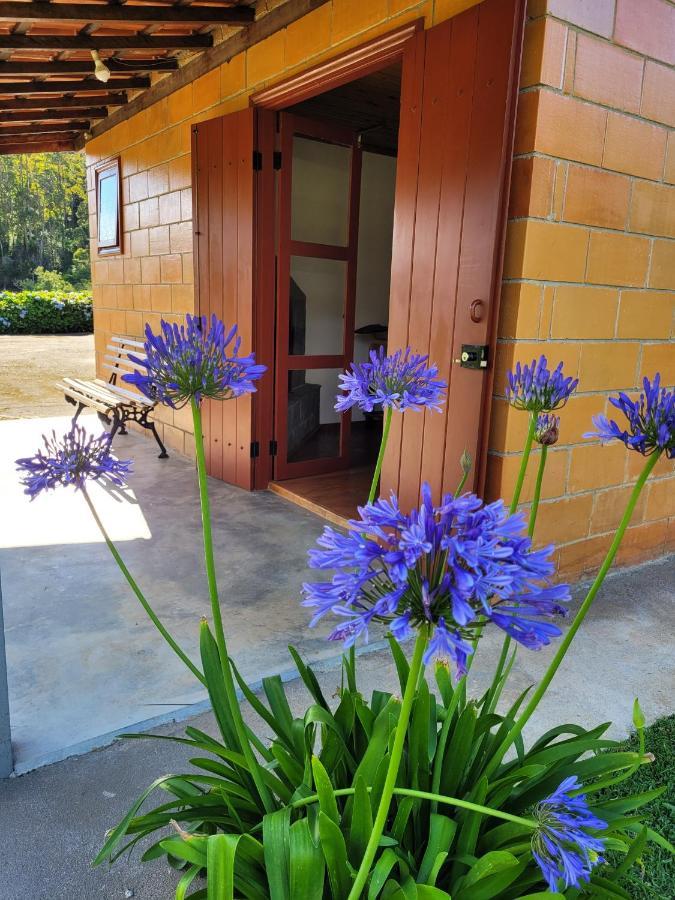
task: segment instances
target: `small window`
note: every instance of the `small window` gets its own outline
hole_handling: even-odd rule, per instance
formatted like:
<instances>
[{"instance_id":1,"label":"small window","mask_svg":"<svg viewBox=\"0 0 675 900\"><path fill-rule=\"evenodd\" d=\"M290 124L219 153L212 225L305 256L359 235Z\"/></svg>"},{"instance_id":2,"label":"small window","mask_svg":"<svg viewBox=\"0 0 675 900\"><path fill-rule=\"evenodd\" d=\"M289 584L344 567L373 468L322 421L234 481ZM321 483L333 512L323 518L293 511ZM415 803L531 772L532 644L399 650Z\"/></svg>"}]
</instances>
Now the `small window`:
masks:
<instances>
[{"instance_id":1,"label":"small window","mask_svg":"<svg viewBox=\"0 0 675 900\"><path fill-rule=\"evenodd\" d=\"M99 255L122 254L121 189L120 159L116 158L96 169L97 251Z\"/></svg>"}]
</instances>

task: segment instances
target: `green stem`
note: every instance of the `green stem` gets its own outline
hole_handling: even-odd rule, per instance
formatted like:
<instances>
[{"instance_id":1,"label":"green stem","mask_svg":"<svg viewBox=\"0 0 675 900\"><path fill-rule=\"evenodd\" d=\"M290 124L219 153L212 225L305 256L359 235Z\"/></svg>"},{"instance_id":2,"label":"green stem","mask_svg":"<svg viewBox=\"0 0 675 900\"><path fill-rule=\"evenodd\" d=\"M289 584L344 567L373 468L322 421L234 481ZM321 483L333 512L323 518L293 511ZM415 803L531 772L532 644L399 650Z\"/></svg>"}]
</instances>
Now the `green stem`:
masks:
<instances>
[{"instance_id":1,"label":"green stem","mask_svg":"<svg viewBox=\"0 0 675 900\"><path fill-rule=\"evenodd\" d=\"M366 884L386 823L399 770L412 707L420 676L424 669L423 657L428 643L428 630L425 626L418 632L396 729L383 789L372 830L348 900L358 900Z\"/></svg>"},{"instance_id":2,"label":"green stem","mask_svg":"<svg viewBox=\"0 0 675 900\"><path fill-rule=\"evenodd\" d=\"M385 409L384 417L383 430L378 455L368 498L368 503L373 503L376 497L385 453L388 441L392 418L393 408L390 406Z\"/></svg>"},{"instance_id":3,"label":"green stem","mask_svg":"<svg viewBox=\"0 0 675 900\"><path fill-rule=\"evenodd\" d=\"M201 683L206 686L205 677L189 658L164 626L126 566L114 543L109 536L98 514L86 489L82 492L93 517L113 557L136 597L153 623L170 647Z\"/></svg>"},{"instance_id":4,"label":"green stem","mask_svg":"<svg viewBox=\"0 0 675 900\"><path fill-rule=\"evenodd\" d=\"M575 636L586 616L613 562L631 518L641 492L649 475L659 459L660 453L653 453L648 459L632 491L625 511L604 561L595 579L564 638L563 638L555 655L527 706L508 733L492 758L484 773L489 778L500 764L503 757L515 738L520 734L544 695L563 660Z\"/></svg>"},{"instance_id":5,"label":"green stem","mask_svg":"<svg viewBox=\"0 0 675 900\"><path fill-rule=\"evenodd\" d=\"M519 503L534 438L537 418L537 414L533 412L530 415L529 425L523 452L519 471L510 508L511 514L515 513Z\"/></svg>"},{"instance_id":6,"label":"green stem","mask_svg":"<svg viewBox=\"0 0 675 900\"><path fill-rule=\"evenodd\" d=\"M548 449L547 445L542 445L540 459L535 484L533 498L530 513L528 527L528 534L531 538L534 532L541 494L542 483L546 464Z\"/></svg>"},{"instance_id":7,"label":"green stem","mask_svg":"<svg viewBox=\"0 0 675 900\"><path fill-rule=\"evenodd\" d=\"M457 498L459 497L466 483L470 471L464 471L461 479L458 485L454 494L454 497Z\"/></svg>"},{"instance_id":8,"label":"green stem","mask_svg":"<svg viewBox=\"0 0 675 900\"><path fill-rule=\"evenodd\" d=\"M193 419L201 510L205 562L215 636L220 658L225 692L242 753L245 759L266 812L274 811L275 805L270 792L261 775L259 764L252 749L237 697L225 637L218 593L213 546L211 519L200 405L192 397L191 404Z\"/></svg>"}]
</instances>

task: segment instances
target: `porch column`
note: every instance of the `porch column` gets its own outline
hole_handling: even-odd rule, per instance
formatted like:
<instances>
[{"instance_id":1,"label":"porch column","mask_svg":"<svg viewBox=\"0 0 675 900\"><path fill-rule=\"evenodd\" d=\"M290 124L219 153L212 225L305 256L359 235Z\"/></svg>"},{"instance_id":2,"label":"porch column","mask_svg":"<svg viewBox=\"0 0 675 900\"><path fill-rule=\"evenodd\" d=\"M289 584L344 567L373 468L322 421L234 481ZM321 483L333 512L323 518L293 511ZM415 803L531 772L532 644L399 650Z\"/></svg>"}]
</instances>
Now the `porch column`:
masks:
<instances>
[{"instance_id":1,"label":"porch column","mask_svg":"<svg viewBox=\"0 0 675 900\"><path fill-rule=\"evenodd\" d=\"M2 595L1 584L0 585L0 778L8 777L13 769L13 759L11 741L7 676L7 670L5 648Z\"/></svg>"}]
</instances>

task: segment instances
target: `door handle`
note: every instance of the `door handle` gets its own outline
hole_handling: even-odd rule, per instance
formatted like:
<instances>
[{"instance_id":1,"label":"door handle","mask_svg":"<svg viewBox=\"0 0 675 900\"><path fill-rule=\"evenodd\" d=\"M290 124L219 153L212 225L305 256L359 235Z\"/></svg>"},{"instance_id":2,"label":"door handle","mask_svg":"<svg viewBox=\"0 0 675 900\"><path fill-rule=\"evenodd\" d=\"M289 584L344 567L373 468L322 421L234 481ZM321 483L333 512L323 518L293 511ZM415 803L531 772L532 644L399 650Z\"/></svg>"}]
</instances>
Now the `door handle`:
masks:
<instances>
[{"instance_id":1,"label":"door handle","mask_svg":"<svg viewBox=\"0 0 675 900\"><path fill-rule=\"evenodd\" d=\"M483 310L485 305L483 299L474 299L471 303L469 308L471 321L475 323L482 321L483 315Z\"/></svg>"}]
</instances>

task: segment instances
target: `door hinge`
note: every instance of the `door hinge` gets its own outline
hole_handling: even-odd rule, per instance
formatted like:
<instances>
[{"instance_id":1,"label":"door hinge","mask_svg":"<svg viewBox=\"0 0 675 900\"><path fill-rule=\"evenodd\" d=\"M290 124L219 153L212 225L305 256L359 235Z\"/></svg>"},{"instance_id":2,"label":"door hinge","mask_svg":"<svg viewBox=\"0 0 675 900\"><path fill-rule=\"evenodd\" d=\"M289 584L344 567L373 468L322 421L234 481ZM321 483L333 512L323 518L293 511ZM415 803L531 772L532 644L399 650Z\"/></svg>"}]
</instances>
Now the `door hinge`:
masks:
<instances>
[{"instance_id":1,"label":"door hinge","mask_svg":"<svg viewBox=\"0 0 675 900\"><path fill-rule=\"evenodd\" d=\"M259 171L262 169L262 165L263 161L262 152L258 150L254 150L252 157L252 165L254 171Z\"/></svg>"},{"instance_id":2,"label":"door hinge","mask_svg":"<svg viewBox=\"0 0 675 900\"><path fill-rule=\"evenodd\" d=\"M278 447L277 440L274 439L269 441L269 452L270 456L276 456L278 451Z\"/></svg>"},{"instance_id":3,"label":"door hinge","mask_svg":"<svg viewBox=\"0 0 675 900\"><path fill-rule=\"evenodd\" d=\"M254 459L260 456L260 445L258 441L252 441L250 447L250 457Z\"/></svg>"},{"instance_id":4,"label":"door hinge","mask_svg":"<svg viewBox=\"0 0 675 900\"><path fill-rule=\"evenodd\" d=\"M281 151L273 151L273 168L276 170L280 170L282 166L282 155Z\"/></svg>"}]
</instances>

